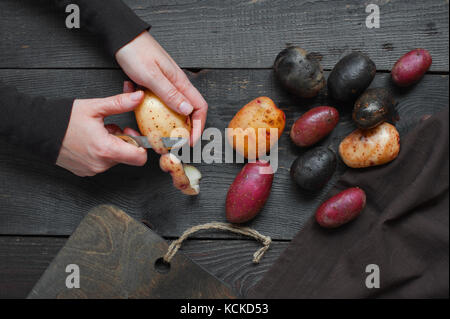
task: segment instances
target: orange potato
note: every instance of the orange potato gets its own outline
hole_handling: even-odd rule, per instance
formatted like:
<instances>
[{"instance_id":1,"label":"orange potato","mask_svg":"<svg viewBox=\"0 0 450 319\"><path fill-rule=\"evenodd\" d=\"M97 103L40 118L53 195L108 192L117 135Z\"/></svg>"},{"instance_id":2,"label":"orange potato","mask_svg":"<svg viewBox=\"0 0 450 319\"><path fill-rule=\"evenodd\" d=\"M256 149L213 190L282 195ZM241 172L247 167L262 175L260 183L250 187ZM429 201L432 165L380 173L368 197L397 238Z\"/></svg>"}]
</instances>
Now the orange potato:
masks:
<instances>
[{"instance_id":1,"label":"orange potato","mask_svg":"<svg viewBox=\"0 0 450 319\"><path fill-rule=\"evenodd\" d=\"M258 97L250 102L240 109L229 123L228 128L234 130L227 130L227 137L228 141L232 147L246 158L251 159L255 159L267 153L276 142L283 132L285 125L285 115L283 111L277 107L273 101L267 97ZM270 129L276 129L277 134L273 134Z\"/></svg>"}]
</instances>

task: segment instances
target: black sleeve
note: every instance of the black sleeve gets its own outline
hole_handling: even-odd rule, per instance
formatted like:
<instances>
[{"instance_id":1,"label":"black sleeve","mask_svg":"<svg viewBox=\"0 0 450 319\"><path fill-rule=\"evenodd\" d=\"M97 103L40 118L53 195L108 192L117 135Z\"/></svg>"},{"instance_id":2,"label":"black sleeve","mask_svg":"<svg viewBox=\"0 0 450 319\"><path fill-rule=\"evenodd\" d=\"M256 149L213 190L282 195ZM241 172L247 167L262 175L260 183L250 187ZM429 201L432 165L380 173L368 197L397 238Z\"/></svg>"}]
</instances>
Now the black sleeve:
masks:
<instances>
[{"instance_id":1,"label":"black sleeve","mask_svg":"<svg viewBox=\"0 0 450 319\"><path fill-rule=\"evenodd\" d=\"M65 12L66 5L73 4L78 5L80 10L80 28L89 30L90 32L99 36L105 43L106 47L112 56L122 47L131 41L145 30L149 30L151 26L142 20L125 4L119 0L54 0L59 8Z\"/></svg>"},{"instance_id":2,"label":"black sleeve","mask_svg":"<svg viewBox=\"0 0 450 319\"><path fill-rule=\"evenodd\" d=\"M6 85L0 81L0 138L4 139L13 144L29 150L33 153L39 155L50 162L55 163L69 122L73 103L73 99L46 99L43 97L31 97L25 94L18 92L14 87Z\"/></svg>"},{"instance_id":3,"label":"black sleeve","mask_svg":"<svg viewBox=\"0 0 450 319\"><path fill-rule=\"evenodd\" d=\"M14 87L7 86L0 81L0 138L27 149L49 161L55 163L59 154L60 149L70 118L73 103L73 99L47 99L43 97L32 97L18 92ZM119 0L54 0L58 6L64 10L68 4L77 4L80 9L81 28L84 27L101 38L105 43L110 53L114 56L117 50L132 40L145 30L150 29L149 25L137 17L132 10Z\"/></svg>"}]
</instances>

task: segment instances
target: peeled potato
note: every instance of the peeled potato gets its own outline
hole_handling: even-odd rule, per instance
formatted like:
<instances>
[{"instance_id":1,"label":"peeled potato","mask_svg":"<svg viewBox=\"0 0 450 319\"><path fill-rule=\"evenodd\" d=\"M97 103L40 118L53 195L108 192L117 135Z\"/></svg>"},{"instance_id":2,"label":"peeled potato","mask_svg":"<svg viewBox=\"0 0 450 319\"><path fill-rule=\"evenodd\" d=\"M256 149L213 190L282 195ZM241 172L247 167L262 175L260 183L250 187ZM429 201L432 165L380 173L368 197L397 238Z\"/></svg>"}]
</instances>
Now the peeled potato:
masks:
<instances>
[{"instance_id":1,"label":"peeled potato","mask_svg":"<svg viewBox=\"0 0 450 319\"><path fill-rule=\"evenodd\" d=\"M182 137L189 140L191 129L191 124L190 117L179 114L174 111L167 106L153 93L151 91L145 90L144 98L140 105L135 110L136 120L141 134L148 137L151 144L157 144L162 137ZM158 151L159 147L154 147L155 151Z\"/></svg>"},{"instance_id":2,"label":"peeled potato","mask_svg":"<svg viewBox=\"0 0 450 319\"><path fill-rule=\"evenodd\" d=\"M342 159L347 166L354 168L360 168L385 164L393 160L397 157L400 150L400 138L396 127L386 122L372 129L366 130L357 129L349 135L340 143L339 152Z\"/></svg>"},{"instance_id":3,"label":"peeled potato","mask_svg":"<svg viewBox=\"0 0 450 319\"><path fill-rule=\"evenodd\" d=\"M250 159L254 159L267 153L276 142L283 132L285 125L285 115L283 111L277 107L273 101L267 97L260 97L253 100L240 109L230 122L228 128L234 130L228 130L227 133L228 142L241 154L246 158ZM278 134L272 134L271 129L276 129Z\"/></svg>"}]
</instances>

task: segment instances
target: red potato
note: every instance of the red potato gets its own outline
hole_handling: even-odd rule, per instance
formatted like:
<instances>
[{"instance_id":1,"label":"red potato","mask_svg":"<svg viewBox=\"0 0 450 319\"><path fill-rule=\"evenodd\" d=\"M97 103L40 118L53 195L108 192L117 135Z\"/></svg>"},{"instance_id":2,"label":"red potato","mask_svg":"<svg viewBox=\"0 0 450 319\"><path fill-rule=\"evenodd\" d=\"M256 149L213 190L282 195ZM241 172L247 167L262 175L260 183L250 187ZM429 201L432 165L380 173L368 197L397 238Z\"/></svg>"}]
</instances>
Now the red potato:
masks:
<instances>
[{"instance_id":1,"label":"red potato","mask_svg":"<svg viewBox=\"0 0 450 319\"><path fill-rule=\"evenodd\" d=\"M229 222L234 223L244 223L254 218L260 211L263 207L269 196L273 180L274 174L272 169L269 163L260 161L256 161L258 162L246 164L237 176L229 189L226 200L226 217Z\"/></svg>"},{"instance_id":2,"label":"red potato","mask_svg":"<svg viewBox=\"0 0 450 319\"><path fill-rule=\"evenodd\" d=\"M308 111L299 118L296 121L292 127L290 133L291 140L298 146L305 147L311 146L319 141L329 134L335 127L339 120L339 113L335 108L328 106L319 106Z\"/></svg>"},{"instance_id":3,"label":"red potato","mask_svg":"<svg viewBox=\"0 0 450 319\"><path fill-rule=\"evenodd\" d=\"M395 64L391 71L391 75L394 82L397 86L405 87L413 84L420 80L425 73L430 67L432 63L432 58L430 54L427 50L418 48L411 51L402 56Z\"/></svg>"},{"instance_id":4,"label":"red potato","mask_svg":"<svg viewBox=\"0 0 450 319\"><path fill-rule=\"evenodd\" d=\"M364 191L356 186L345 190L325 201L317 210L315 216L316 220L322 227L329 228L336 228L356 218L364 208L366 203L366 196Z\"/></svg>"}]
</instances>

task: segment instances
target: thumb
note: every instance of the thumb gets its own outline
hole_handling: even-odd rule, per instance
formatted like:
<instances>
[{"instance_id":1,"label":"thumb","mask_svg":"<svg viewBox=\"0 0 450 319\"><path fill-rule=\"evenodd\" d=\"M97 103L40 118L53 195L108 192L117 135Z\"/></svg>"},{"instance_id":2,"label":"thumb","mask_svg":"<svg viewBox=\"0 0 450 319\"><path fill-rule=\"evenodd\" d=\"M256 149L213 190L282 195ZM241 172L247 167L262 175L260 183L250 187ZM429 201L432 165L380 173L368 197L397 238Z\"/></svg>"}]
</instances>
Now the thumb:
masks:
<instances>
[{"instance_id":1,"label":"thumb","mask_svg":"<svg viewBox=\"0 0 450 319\"><path fill-rule=\"evenodd\" d=\"M111 115L123 113L131 111L135 109L140 103L144 95L142 91L137 91L132 93L126 93L113 96L97 100L97 107L95 111L96 115L104 117Z\"/></svg>"},{"instance_id":2,"label":"thumb","mask_svg":"<svg viewBox=\"0 0 450 319\"><path fill-rule=\"evenodd\" d=\"M108 135L111 139L110 143L108 143L110 149L109 151L110 159L116 162L136 166L142 166L146 163L147 159L147 152L144 148L135 146L128 143L113 135Z\"/></svg>"}]
</instances>

